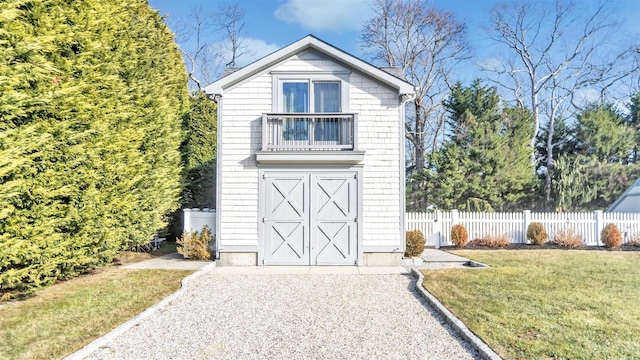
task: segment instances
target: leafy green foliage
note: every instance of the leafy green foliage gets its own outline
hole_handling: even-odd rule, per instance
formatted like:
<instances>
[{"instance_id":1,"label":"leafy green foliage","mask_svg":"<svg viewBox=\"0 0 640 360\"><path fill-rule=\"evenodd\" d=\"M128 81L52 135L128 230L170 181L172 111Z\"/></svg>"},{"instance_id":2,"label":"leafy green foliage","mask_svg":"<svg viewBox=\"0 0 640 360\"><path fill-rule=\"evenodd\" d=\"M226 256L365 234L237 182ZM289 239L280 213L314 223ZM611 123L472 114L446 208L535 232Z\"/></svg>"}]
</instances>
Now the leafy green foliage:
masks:
<instances>
[{"instance_id":1,"label":"leafy green foliage","mask_svg":"<svg viewBox=\"0 0 640 360\"><path fill-rule=\"evenodd\" d=\"M575 133L575 126L570 125L566 119L557 119L554 123L553 135L551 141L553 145L554 143L552 157L553 163L561 157L572 157L577 155L577 147ZM536 156L538 160L536 170L538 173L542 173L547 170L544 168L547 162L548 152L547 142L548 140L549 126L545 123L541 128L536 140Z\"/></svg>"},{"instance_id":2,"label":"leafy green foliage","mask_svg":"<svg viewBox=\"0 0 640 360\"><path fill-rule=\"evenodd\" d=\"M186 133L186 137L181 146L182 159L184 166L186 182L183 192L183 203L185 207L214 208L216 201L216 141L217 131L216 104L203 93L197 93L189 97L189 110L183 117L183 127Z\"/></svg>"},{"instance_id":3,"label":"leafy green foliage","mask_svg":"<svg viewBox=\"0 0 640 360\"><path fill-rule=\"evenodd\" d=\"M633 147L631 153L631 162L636 163L640 160L640 91L639 91L631 97L628 105L629 113L625 120L625 124L629 127L633 134Z\"/></svg>"},{"instance_id":4,"label":"leafy green foliage","mask_svg":"<svg viewBox=\"0 0 640 360\"><path fill-rule=\"evenodd\" d=\"M613 105L591 105L577 115L576 136L579 142L577 143L578 152L583 155L594 158L602 163L617 162L626 162L630 155L630 150L633 146L633 136L629 136L630 132L630 128L624 123L624 118L614 109Z\"/></svg>"},{"instance_id":5,"label":"leafy green foliage","mask_svg":"<svg viewBox=\"0 0 640 360\"><path fill-rule=\"evenodd\" d=\"M601 163L592 158L581 156L572 157L561 156L556 163L552 186L552 194L555 200L557 209L561 211L591 211L606 208L640 176L640 164Z\"/></svg>"},{"instance_id":6,"label":"leafy green foliage","mask_svg":"<svg viewBox=\"0 0 640 360\"><path fill-rule=\"evenodd\" d=\"M177 251L186 258L197 260L210 260L211 258L210 246L213 246L214 239L209 227L205 225L200 232L184 232L181 238L176 241L179 246Z\"/></svg>"},{"instance_id":7,"label":"leafy green foliage","mask_svg":"<svg viewBox=\"0 0 640 360\"><path fill-rule=\"evenodd\" d=\"M611 223L605 226L601 233L601 240L604 245L609 248L615 248L620 246L623 242L623 238L621 233L616 225Z\"/></svg>"},{"instance_id":8,"label":"leafy green foliage","mask_svg":"<svg viewBox=\"0 0 640 360\"><path fill-rule=\"evenodd\" d=\"M538 222L533 222L528 225L527 231L527 239L533 243L531 244L538 245L542 245L547 241L548 235L542 223Z\"/></svg>"},{"instance_id":9,"label":"leafy green foliage","mask_svg":"<svg viewBox=\"0 0 640 360\"><path fill-rule=\"evenodd\" d=\"M406 232L406 240L405 255L411 257L420 256L424 251L426 241L423 234L420 230L412 230Z\"/></svg>"},{"instance_id":10,"label":"leafy green foliage","mask_svg":"<svg viewBox=\"0 0 640 360\"><path fill-rule=\"evenodd\" d=\"M482 86L478 79L469 88L458 84L453 88L450 96L444 103L449 112L449 132L439 151L430 156L430 167L412 177L412 185L417 182L420 186L407 186L422 189L422 206L434 206L440 209L457 209L471 211L484 211L507 210L519 207L535 184L531 149L528 144L533 134L533 120L529 112L521 108L502 107L496 88Z\"/></svg>"},{"instance_id":11,"label":"leafy green foliage","mask_svg":"<svg viewBox=\"0 0 640 360\"><path fill-rule=\"evenodd\" d=\"M182 118L182 126L185 136L180 147L182 162L184 167L183 178L183 187L181 195L181 208L215 208L216 202L216 160L217 126L216 104L202 92L196 92L189 97L189 108ZM181 210L177 210L170 218L169 232L172 236L179 237L182 233L183 215Z\"/></svg>"},{"instance_id":12,"label":"leafy green foliage","mask_svg":"<svg viewBox=\"0 0 640 360\"><path fill-rule=\"evenodd\" d=\"M96 266L110 262L118 250L148 243L156 230L166 225L162 216L177 207L180 188L180 120L187 98L184 66L171 33L145 1L50 0L36 1L11 0L0 3L0 154L0 291L5 297L87 271Z\"/></svg>"}]
</instances>

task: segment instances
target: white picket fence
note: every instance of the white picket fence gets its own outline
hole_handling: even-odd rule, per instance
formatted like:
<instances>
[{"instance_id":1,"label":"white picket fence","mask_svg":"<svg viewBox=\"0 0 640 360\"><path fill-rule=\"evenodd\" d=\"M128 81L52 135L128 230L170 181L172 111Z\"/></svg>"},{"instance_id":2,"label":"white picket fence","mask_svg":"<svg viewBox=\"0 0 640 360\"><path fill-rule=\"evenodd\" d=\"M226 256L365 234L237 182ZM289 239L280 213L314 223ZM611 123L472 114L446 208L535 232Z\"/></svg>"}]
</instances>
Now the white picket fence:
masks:
<instances>
[{"instance_id":1,"label":"white picket fence","mask_svg":"<svg viewBox=\"0 0 640 360\"><path fill-rule=\"evenodd\" d=\"M406 230L419 230L424 234L427 241L426 245L436 247L452 245L450 237L451 227L455 224L462 224L468 231L470 240L490 235L496 235L505 234L510 238L512 243L526 243L526 229L531 222L538 222L542 223L551 240L556 231L564 229L572 229L582 236L584 244L592 246L602 245L600 238L601 231L607 224L612 223L616 225L623 235L625 242L640 235L640 213L606 213L601 211L574 213L540 213L528 211L507 213L460 212L453 210L449 212L428 212L420 213L412 212L406 213L405 220Z\"/></svg>"}]
</instances>

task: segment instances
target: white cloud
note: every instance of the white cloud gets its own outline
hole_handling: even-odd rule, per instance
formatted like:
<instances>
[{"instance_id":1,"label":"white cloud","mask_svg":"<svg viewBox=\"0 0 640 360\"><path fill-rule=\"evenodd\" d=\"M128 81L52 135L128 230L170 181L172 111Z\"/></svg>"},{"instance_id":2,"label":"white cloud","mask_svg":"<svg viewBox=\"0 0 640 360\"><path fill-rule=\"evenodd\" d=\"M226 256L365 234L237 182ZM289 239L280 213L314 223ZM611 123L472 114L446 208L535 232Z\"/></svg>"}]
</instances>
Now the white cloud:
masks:
<instances>
[{"instance_id":1,"label":"white cloud","mask_svg":"<svg viewBox=\"0 0 640 360\"><path fill-rule=\"evenodd\" d=\"M481 69L484 69L490 71L505 71L506 69L504 64L501 59L494 57L490 57L479 62L478 65Z\"/></svg>"},{"instance_id":2,"label":"white cloud","mask_svg":"<svg viewBox=\"0 0 640 360\"><path fill-rule=\"evenodd\" d=\"M235 67L243 67L277 50L281 48L281 46L274 43L267 43L265 40L247 37L243 37L239 39L243 48L243 53L236 60ZM224 67L224 62L228 61L232 56L230 45L227 43L216 43L213 47L218 53L217 57L221 63L221 66Z\"/></svg>"},{"instance_id":3,"label":"white cloud","mask_svg":"<svg viewBox=\"0 0 640 360\"><path fill-rule=\"evenodd\" d=\"M246 37L241 39L242 42L247 49L247 53L243 55L238 59L238 63L235 65L242 67L259 59L281 48L281 46L273 43L269 43L261 39L258 39Z\"/></svg>"},{"instance_id":4,"label":"white cloud","mask_svg":"<svg viewBox=\"0 0 640 360\"><path fill-rule=\"evenodd\" d=\"M369 18L371 10L368 0L287 0L287 2L275 10L274 15L276 18L290 24L298 24L302 27L309 30L318 32L325 31L338 33L344 31L359 31L364 21Z\"/></svg>"},{"instance_id":5,"label":"white cloud","mask_svg":"<svg viewBox=\"0 0 640 360\"><path fill-rule=\"evenodd\" d=\"M587 88L583 89L580 89L575 92L573 101L580 106L584 106L591 103L597 102L600 98L600 94L598 90L594 88Z\"/></svg>"}]
</instances>

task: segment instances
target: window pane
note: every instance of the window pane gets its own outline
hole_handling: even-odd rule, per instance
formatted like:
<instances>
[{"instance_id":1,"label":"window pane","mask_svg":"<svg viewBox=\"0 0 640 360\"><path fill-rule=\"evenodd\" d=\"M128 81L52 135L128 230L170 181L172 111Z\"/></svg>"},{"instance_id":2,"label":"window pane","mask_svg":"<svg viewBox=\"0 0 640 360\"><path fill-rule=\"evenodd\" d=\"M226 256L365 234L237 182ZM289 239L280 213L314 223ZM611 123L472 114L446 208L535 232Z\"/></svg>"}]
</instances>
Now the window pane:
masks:
<instances>
[{"instance_id":1,"label":"window pane","mask_svg":"<svg viewBox=\"0 0 640 360\"><path fill-rule=\"evenodd\" d=\"M283 112L301 112L305 113L309 112L309 90L308 83L304 82L286 82L282 84L283 88Z\"/></svg>"},{"instance_id":2,"label":"window pane","mask_svg":"<svg viewBox=\"0 0 640 360\"><path fill-rule=\"evenodd\" d=\"M341 98L340 91L340 82L314 82L314 111L319 113L334 112L341 112L340 105Z\"/></svg>"}]
</instances>

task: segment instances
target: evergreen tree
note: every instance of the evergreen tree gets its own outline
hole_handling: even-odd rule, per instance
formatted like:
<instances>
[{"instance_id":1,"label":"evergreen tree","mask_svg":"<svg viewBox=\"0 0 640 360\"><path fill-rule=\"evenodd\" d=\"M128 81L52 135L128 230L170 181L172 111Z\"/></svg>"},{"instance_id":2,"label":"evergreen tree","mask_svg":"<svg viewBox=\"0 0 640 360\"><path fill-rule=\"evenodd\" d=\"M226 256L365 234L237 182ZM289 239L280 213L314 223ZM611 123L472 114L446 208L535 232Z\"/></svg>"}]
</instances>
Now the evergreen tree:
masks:
<instances>
[{"instance_id":1,"label":"evergreen tree","mask_svg":"<svg viewBox=\"0 0 640 360\"><path fill-rule=\"evenodd\" d=\"M629 113L626 118L625 123L630 129L632 131L633 145L631 157L630 161L637 164L640 159L640 91L631 97L628 105Z\"/></svg>"},{"instance_id":2,"label":"evergreen tree","mask_svg":"<svg viewBox=\"0 0 640 360\"><path fill-rule=\"evenodd\" d=\"M186 137L181 147L181 151L185 174L184 188L182 201L184 207L215 208L216 200L216 137L217 133L216 104L201 91L189 97L189 111L183 116L183 127L186 133Z\"/></svg>"},{"instance_id":3,"label":"evergreen tree","mask_svg":"<svg viewBox=\"0 0 640 360\"><path fill-rule=\"evenodd\" d=\"M8 0L0 3L0 295L8 297L17 292L27 292L38 286L84 272L96 266L110 262L118 250L130 248L149 242L156 230L166 225L162 217L177 207L180 188L180 120L186 101L186 76L180 54L160 16L142 0L116 0L107 2L96 0Z\"/></svg>"},{"instance_id":4,"label":"evergreen tree","mask_svg":"<svg viewBox=\"0 0 640 360\"><path fill-rule=\"evenodd\" d=\"M577 153L577 145L575 137L575 127L570 125L566 120L561 118L554 121L554 133L551 140L553 149L553 160L550 164L554 164L561 156L575 156ZM549 146L547 144L549 130L547 126L542 126L536 143L536 154L537 172L541 173L546 170L548 151Z\"/></svg>"},{"instance_id":5,"label":"evergreen tree","mask_svg":"<svg viewBox=\"0 0 640 360\"><path fill-rule=\"evenodd\" d=\"M594 158L601 163L618 162L627 162L631 154L631 150L633 147L633 136L629 128L624 122L624 118L615 109L610 103L603 105L591 105L577 115L577 121L575 134L577 142L577 150L580 155Z\"/></svg>"},{"instance_id":6,"label":"evergreen tree","mask_svg":"<svg viewBox=\"0 0 640 360\"><path fill-rule=\"evenodd\" d=\"M602 163L593 158L582 155L575 156L561 156L556 163L552 189L552 194L556 204L556 211L585 211L604 210L614 202L634 181L640 177L640 164L625 165L618 163Z\"/></svg>"},{"instance_id":7,"label":"evergreen tree","mask_svg":"<svg viewBox=\"0 0 640 360\"><path fill-rule=\"evenodd\" d=\"M431 156L430 161L431 166L414 178L424 186L423 194L428 203L442 209L455 209L471 211L489 211L519 208L534 185L533 166L531 159L531 148L527 145L533 131L531 114L521 108L501 108L501 101L495 88L482 86L478 79L469 87L463 87L460 83L453 87L451 95L445 102L445 106L449 112L449 130L446 140L439 151Z\"/></svg>"},{"instance_id":8,"label":"evergreen tree","mask_svg":"<svg viewBox=\"0 0 640 360\"><path fill-rule=\"evenodd\" d=\"M556 205L556 210L565 211L588 211L605 209L640 176L640 168L635 162L636 158L637 140L636 122L634 122L634 98L632 97L629 116L625 119L611 104L592 104L577 115L573 133L575 148L571 151L567 151L558 158L552 184L552 195Z\"/></svg>"},{"instance_id":9,"label":"evergreen tree","mask_svg":"<svg viewBox=\"0 0 640 360\"><path fill-rule=\"evenodd\" d=\"M183 167L183 174L181 200L181 208L171 215L169 224L168 235L176 238L182 235L183 229L183 208L216 208L216 159L217 127L216 106L215 102L209 99L204 92L194 92L189 98L189 107L182 119L182 127L185 136L180 148Z\"/></svg>"}]
</instances>

